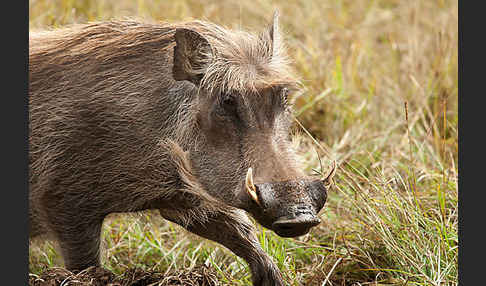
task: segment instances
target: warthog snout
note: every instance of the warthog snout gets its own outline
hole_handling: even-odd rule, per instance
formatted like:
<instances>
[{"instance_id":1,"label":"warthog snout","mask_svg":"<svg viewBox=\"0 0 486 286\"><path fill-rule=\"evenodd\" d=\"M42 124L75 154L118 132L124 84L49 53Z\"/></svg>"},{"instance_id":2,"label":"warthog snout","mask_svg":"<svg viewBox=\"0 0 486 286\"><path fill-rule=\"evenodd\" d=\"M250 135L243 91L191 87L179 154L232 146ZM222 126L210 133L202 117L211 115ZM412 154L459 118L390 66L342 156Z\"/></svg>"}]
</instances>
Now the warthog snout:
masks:
<instances>
[{"instance_id":1,"label":"warthog snout","mask_svg":"<svg viewBox=\"0 0 486 286\"><path fill-rule=\"evenodd\" d=\"M245 187L250 200L246 209L264 226L272 230L281 237L294 237L303 235L309 232L311 228L319 224L320 220L317 216L318 212L323 208L327 198L327 188L335 172L335 164L325 179L301 179L278 182L270 182L258 184L253 184L253 174L251 168L248 170L245 183Z\"/></svg>"}]
</instances>

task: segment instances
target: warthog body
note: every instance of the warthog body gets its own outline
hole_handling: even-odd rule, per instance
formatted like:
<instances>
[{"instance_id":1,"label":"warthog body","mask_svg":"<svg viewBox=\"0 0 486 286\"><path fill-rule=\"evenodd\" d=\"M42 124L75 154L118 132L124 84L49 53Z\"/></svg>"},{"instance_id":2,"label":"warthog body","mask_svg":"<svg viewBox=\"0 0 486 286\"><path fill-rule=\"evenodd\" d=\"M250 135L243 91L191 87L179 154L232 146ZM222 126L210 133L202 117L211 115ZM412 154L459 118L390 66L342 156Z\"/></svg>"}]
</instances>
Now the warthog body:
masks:
<instances>
[{"instance_id":1,"label":"warthog body","mask_svg":"<svg viewBox=\"0 0 486 286\"><path fill-rule=\"evenodd\" d=\"M326 201L326 180L307 177L298 169L294 153L289 146L290 107L286 101L286 91L296 83L290 72L278 31L277 16L262 34L255 35L240 31L231 31L209 23L197 21L174 24L146 24L130 21L116 21L75 25L68 28L31 33L29 39L30 197L30 237L49 232L57 239L67 268L71 270L80 270L99 263L100 232L104 218L111 213L157 209L163 217L200 236L220 243L248 262L254 285L283 285L281 274L268 255L261 249L245 211L266 227L285 237L300 236L320 222L316 215Z\"/></svg>"}]
</instances>

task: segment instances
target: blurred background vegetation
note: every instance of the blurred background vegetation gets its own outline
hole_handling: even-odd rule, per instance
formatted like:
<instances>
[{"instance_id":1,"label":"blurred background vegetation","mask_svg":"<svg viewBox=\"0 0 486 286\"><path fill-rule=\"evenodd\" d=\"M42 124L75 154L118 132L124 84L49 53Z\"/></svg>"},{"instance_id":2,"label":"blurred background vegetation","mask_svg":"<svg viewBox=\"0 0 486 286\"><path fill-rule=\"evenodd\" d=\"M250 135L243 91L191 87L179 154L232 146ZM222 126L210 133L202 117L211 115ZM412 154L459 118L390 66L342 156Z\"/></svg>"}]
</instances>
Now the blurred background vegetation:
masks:
<instances>
[{"instance_id":1,"label":"blurred background vegetation","mask_svg":"<svg viewBox=\"0 0 486 286\"><path fill-rule=\"evenodd\" d=\"M208 20L230 28L260 31L270 20L274 9L280 10L280 22L294 67L302 82L302 89L289 96L295 111L296 147L308 172L327 168L332 160L337 160L339 167L334 186L321 216L323 223L308 235L297 239L283 239L258 226L259 236L264 247L279 265L291 285L457 285L457 230L458 86L458 1L438 0L421 1L377 0L239 1L194 0L152 1L109 0L87 1L61 0L29 0L29 24L31 30L58 28L69 24L115 19L132 18L147 22L171 22L194 19ZM131 267L142 267L163 272L191 268L202 263L216 268L224 285L249 285L251 280L245 263L220 246L188 234L177 226L164 221L155 213L149 212L133 216L113 215L106 221L103 236L105 244L104 266L119 275ZM30 247L29 268L34 275L49 267L63 265L58 253L50 242L33 242Z\"/></svg>"}]
</instances>

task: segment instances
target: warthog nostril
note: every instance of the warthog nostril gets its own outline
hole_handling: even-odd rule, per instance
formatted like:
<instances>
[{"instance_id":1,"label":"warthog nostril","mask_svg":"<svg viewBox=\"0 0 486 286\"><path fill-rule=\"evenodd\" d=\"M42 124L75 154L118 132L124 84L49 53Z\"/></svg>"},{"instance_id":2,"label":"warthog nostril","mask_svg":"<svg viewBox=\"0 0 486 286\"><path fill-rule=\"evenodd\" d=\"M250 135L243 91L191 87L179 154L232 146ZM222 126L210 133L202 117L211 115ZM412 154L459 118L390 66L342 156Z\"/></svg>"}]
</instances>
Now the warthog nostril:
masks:
<instances>
[{"instance_id":1,"label":"warthog nostril","mask_svg":"<svg viewBox=\"0 0 486 286\"><path fill-rule=\"evenodd\" d=\"M280 219L273 223L272 227L275 232L280 236L285 237L292 237L299 236L305 234L313 227L317 225L321 222L320 219L312 215L305 214L292 219Z\"/></svg>"}]
</instances>

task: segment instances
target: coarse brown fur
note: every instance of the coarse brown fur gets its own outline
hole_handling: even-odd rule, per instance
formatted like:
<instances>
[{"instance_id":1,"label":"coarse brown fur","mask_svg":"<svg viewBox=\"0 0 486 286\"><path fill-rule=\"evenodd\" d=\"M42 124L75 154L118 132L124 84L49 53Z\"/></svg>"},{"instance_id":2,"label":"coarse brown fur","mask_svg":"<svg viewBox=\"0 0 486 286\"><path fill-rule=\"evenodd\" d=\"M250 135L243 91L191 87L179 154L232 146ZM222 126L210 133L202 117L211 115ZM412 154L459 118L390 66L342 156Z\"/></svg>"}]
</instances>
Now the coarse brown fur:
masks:
<instances>
[{"instance_id":1,"label":"coarse brown fur","mask_svg":"<svg viewBox=\"0 0 486 286\"><path fill-rule=\"evenodd\" d=\"M174 24L149 24L132 21L112 21L75 25L67 28L29 33L29 83L30 237L50 232L59 242L66 267L74 271L99 264L100 232L104 218L110 213L159 209L162 216L201 236L221 243L248 262L252 272L254 285L283 285L281 274L270 258L261 248L253 232L253 227L245 213L244 178L248 167L254 167L256 183L293 180L304 177L297 167L295 157L289 146L288 128L290 124L289 108L282 93L285 87L297 83L290 71L276 23L258 36L242 31L231 31L209 23L197 21ZM238 120L225 113L221 105L229 96L237 108ZM298 196L289 191L285 199Z\"/></svg>"}]
</instances>

